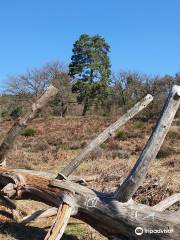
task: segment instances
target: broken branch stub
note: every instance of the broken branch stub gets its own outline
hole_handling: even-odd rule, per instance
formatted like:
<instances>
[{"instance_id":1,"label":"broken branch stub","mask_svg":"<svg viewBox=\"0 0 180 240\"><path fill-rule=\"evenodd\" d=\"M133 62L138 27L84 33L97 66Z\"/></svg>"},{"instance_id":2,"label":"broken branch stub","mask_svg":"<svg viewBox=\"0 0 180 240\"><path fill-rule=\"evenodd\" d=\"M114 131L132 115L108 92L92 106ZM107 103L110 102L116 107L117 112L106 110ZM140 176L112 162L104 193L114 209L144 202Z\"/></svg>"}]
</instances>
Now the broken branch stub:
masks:
<instances>
[{"instance_id":1,"label":"broken branch stub","mask_svg":"<svg viewBox=\"0 0 180 240\"><path fill-rule=\"evenodd\" d=\"M170 127L180 103L180 95L179 97L180 86L175 85L170 92L161 114L161 115L152 133L141 154L139 158L123 183L118 188L116 192L116 197L119 201L124 202L128 201L134 194L138 188L142 183L143 182L147 172L150 164L156 157L157 153L158 153L166 135Z\"/></svg>"},{"instance_id":2,"label":"broken branch stub","mask_svg":"<svg viewBox=\"0 0 180 240\"><path fill-rule=\"evenodd\" d=\"M5 137L3 141L0 146L0 164L2 164L5 157L9 151L11 149L17 135L18 136L22 130L26 127L29 121L33 119L36 115L37 112L47 104L50 99L58 93L58 89L56 88L52 85L50 85L47 89L41 96L32 106L31 110L23 117L14 123L14 124L8 132Z\"/></svg>"},{"instance_id":3,"label":"broken branch stub","mask_svg":"<svg viewBox=\"0 0 180 240\"><path fill-rule=\"evenodd\" d=\"M70 218L71 212L71 207L68 205L64 203L59 207L55 221L52 226L45 238L44 240L60 240L65 230L67 225Z\"/></svg>"},{"instance_id":4,"label":"broken branch stub","mask_svg":"<svg viewBox=\"0 0 180 240\"><path fill-rule=\"evenodd\" d=\"M100 145L104 142L111 136L115 133L116 130L122 126L129 120L137 114L147 106L153 99L153 97L149 94L139 102L125 114L121 117L114 123L112 124L101 133L86 146L77 157L72 160L59 174L56 178L61 179L70 175L86 158Z\"/></svg>"}]
</instances>

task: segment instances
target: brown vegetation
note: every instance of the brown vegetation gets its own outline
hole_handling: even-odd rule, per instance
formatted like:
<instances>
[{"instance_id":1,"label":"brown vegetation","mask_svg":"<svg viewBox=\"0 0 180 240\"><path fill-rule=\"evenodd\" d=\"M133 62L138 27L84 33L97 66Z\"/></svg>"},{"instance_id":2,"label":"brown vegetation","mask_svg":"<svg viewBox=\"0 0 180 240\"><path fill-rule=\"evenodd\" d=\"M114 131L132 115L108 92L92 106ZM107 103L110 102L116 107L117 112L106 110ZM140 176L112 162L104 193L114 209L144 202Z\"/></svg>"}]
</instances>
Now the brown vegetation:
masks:
<instances>
[{"instance_id":1,"label":"brown vegetation","mask_svg":"<svg viewBox=\"0 0 180 240\"><path fill-rule=\"evenodd\" d=\"M146 176L151 161L155 158L169 129L179 105L179 86L174 86L171 92L157 124L135 165L133 162L133 156L136 156L140 146L131 152L128 147L133 145L133 139L137 143L137 139L142 138L143 131L145 140L147 132L143 130L144 125L140 122L136 123L132 122L134 131L132 135L128 128L127 134L125 128L117 133L116 138L113 138L115 131L142 109L152 100L152 96L147 96L125 115L105 130L95 139L89 144L85 143L87 146L78 157L73 160L58 174L56 179L51 175L29 172L17 169L17 162L15 165L16 169L5 168L1 168L0 172L2 189L0 197L2 202L12 210L13 219L19 219L18 208L9 198L27 199L29 195L33 200L39 200L59 208L56 219L45 239L60 239L65 229L67 223L71 215L82 220L92 226L109 239L119 239L130 236L136 239L137 237L134 232L134 228L141 224L163 227L166 223L174 227L173 240L178 236L178 215L169 212L169 220L164 218L167 214L161 212L171 206L179 200L179 195L172 195L159 203L159 199L163 199L177 190L170 189L161 182L162 179L155 176L156 172L152 171ZM19 146L22 148L28 148L28 154L41 152L45 153L47 148L49 154L53 155L54 161L59 160L58 153L60 149L65 152L74 150L78 150L84 145L82 143L73 145L69 144L70 139L63 141L68 138L57 138L55 142L49 140L44 136L39 145L37 143L32 146L33 139L38 132L36 127L32 126L29 128L33 134L24 134L20 136L27 139L31 139L31 143ZM5 136L1 145L1 162L7 154L13 143L15 138L26 125L29 120L34 118L36 112L50 97L55 89L51 86L48 91L33 105L31 110L21 119L17 121ZM105 167L105 171L103 176L104 168L99 168L97 164L92 165L96 155L90 157L87 163L82 164L77 173L80 171L89 175L93 169L93 174L98 173L91 185L92 189L80 185L67 178L84 160L95 147L99 153L99 157ZM171 154L175 154L178 148L176 145L176 139L178 135L175 131L171 131L168 140L173 142L174 148ZM118 169L120 164L112 160L117 158L128 159L122 169ZM166 154L166 145L159 157L159 159L171 156L167 147L168 155ZM123 173L125 169L132 169L129 174L122 183ZM96 198L97 203L91 207L87 201ZM153 211L155 218L146 220L146 216L150 216ZM146 203L146 205L136 203L131 199L134 195L136 202ZM135 212L143 216L142 220L136 217ZM85 141L85 132L79 139ZM77 131L73 132L77 143ZM105 182L108 182L109 188L106 190ZM163 190L163 197L157 195ZM108 157L109 151L111 156L110 163ZM97 180L98 182L98 187L94 188ZM107 143L103 142L111 136ZM137 134L141 128L141 135ZM169 233L163 236L168 238ZM58 171L57 166L53 170ZM48 160L46 160L47 166L49 165ZM142 186L145 176L146 180ZM73 134L71 131L71 141ZM102 148L105 152L100 152ZM87 166L91 170L87 171ZM100 188L101 192L96 192ZM143 198L139 198L140 193ZM153 197L155 193L158 197ZM109 229L109 224L113 226ZM177 208L173 207L170 211ZM113 167L111 176L111 167ZM102 184L99 183L102 178ZM21 214L25 212L20 210ZM154 239L155 235L150 237ZM120 149L123 145L124 149ZM44 161L45 155L42 157ZM133 215L129 217L132 212Z\"/></svg>"},{"instance_id":2,"label":"brown vegetation","mask_svg":"<svg viewBox=\"0 0 180 240\"><path fill-rule=\"evenodd\" d=\"M15 144L13 149L7 158L8 166L38 170L49 170L56 173L56 166L63 167L74 157L79 153L80 149L112 122L115 120L103 117L91 116L93 117L75 117L61 118L57 117L41 118L35 119L29 126L36 130L36 135L29 137L19 136ZM150 132L154 126L154 122L147 122L144 128L144 122L136 121L132 120L121 130L126 133L133 133L133 137L128 135L128 139L124 140L116 138L112 138L105 143L105 146L100 147L95 154L92 155L87 162L83 163L75 172L80 175L91 175L98 174L99 178L89 184L90 186L100 191L107 191L115 189L124 178L133 165L138 155L146 141ZM157 160L153 163L151 167L144 183L139 189L135 196L136 201L153 206L163 199L179 191L179 180L180 176L179 171L180 153L179 140L168 134L161 151L165 152L164 156L159 156ZM25 227L14 224L9 227L4 225L3 231L13 235L16 231L23 240L23 235L32 232L29 239L34 239L37 233L44 237L43 230L37 230L37 226L41 227L50 226L53 218L49 218L49 221L42 219L31 224L29 228L25 230ZM88 239L92 235L97 239L97 233L77 221L73 221L68 230L68 235L78 234L78 239ZM34 202L28 206L22 201L18 204L29 214L41 207L41 209L48 206ZM0 125L1 139L2 140L7 131L14 122L3 120ZM180 129L175 120L170 131L174 132L178 134ZM15 239L7 235L2 234L0 238L9 239ZM171 146L167 150L167 146Z\"/></svg>"}]
</instances>

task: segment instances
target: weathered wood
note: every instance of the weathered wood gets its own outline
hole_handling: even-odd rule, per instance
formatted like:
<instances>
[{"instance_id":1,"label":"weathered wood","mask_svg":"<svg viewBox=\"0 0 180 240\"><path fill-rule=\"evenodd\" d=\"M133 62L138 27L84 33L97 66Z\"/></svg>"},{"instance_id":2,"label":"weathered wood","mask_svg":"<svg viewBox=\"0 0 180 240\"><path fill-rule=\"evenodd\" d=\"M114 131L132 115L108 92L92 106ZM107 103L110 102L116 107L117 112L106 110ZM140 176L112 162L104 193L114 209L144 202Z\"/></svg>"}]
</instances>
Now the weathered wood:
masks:
<instances>
[{"instance_id":1,"label":"weathered wood","mask_svg":"<svg viewBox=\"0 0 180 240\"><path fill-rule=\"evenodd\" d=\"M85 185L87 185L88 182L96 181L99 177L99 175L83 175L79 176L73 175L71 175L69 176L66 178L65 176L64 178L70 181L71 181ZM30 170L24 169L16 169L16 173L18 173L18 171L22 173L22 172L27 173L38 176L43 176L47 177L56 178L57 174L41 171Z\"/></svg>"},{"instance_id":2,"label":"weathered wood","mask_svg":"<svg viewBox=\"0 0 180 240\"><path fill-rule=\"evenodd\" d=\"M140 156L133 168L123 183L118 188L116 193L116 197L119 201L124 202L128 201L134 194L138 188L142 183L143 182L149 167L150 163L155 159L158 152L170 127L180 103L180 98L179 94L180 86L179 86L174 85L172 89L165 104L160 117L151 135Z\"/></svg>"},{"instance_id":3,"label":"weathered wood","mask_svg":"<svg viewBox=\"0 0 180 240\"><path fill-rule=\"evenodd\" d=\"M86 146L77 157L76 157L61 171L57 177L59 179L61 179L70 175L86 158L100 145L104 142L111 136L115 133L116 130L122 126L129 120L146 107L153 99L153 97L149 94L139 102L125 114L121 117L114 123L112 124L101 133Z\"/></svg>"},{"instance_id":4,"label":"weathered wood","mask_svg":"<svg viewBox=\"0 0 180 240\"><path fill-rule=\"evenodd\" d=\"M178 214L161 212L153 209L154 208L142 204L138 204L131 200L125 203L120 202L114 198L114 194L103 193L92 190L84 186L65 180L60 180L36 176L26 173L17 173L17 179L19 179L19 189L22 193L12 198L20 196L21 199L27 199L32 198L47 203L56 207L61 205L61 203L71 206L71 213L69 212L64 219L65 223L61 217L60 218L61 225L56 224L55 231L56 235L60 232L60 236L61 236L70 215L85 222L110 239L139 239L139 236L135 234L135 229L141 225L145 229L155 229L167 230L168 228L173 229L173 232L169 232L161 234L143 234L140 239L179 239L180 235L180 215ZM3 172L10 172L9 179L3 175L3 186L13 181L11 177L15 170L3 169L5 170L0 169L0 175L1 177ZM63 225L63 227L58 229L58 227ZM52 240L57 238L48 238ZM61 216L60 211L58 216Z\"/></svg>"},{"instance_id":5,"label":"weathered wood","mask_svg":"<svg viewBox=\"0 0 180 240\"><path fill-rule=\"evenodd\" d=\"M71 208L70 206L66 204L61 204L63 205L59 207L56 219L48 233L46 237L45 236L45 240L60 240L64 232L69 220L71 213Z\"/></svg>"},{"instance_id":6,"label":"weathered wood","mask_svg":"<svg viewBox=\"0 0 180 240\"><path fill-rule=\"evenodd\" d=\"M51 217L57 215L57 208L53 207L43 210L38 210L27 216L22 219L21 219L20 223L25 224L31 223L30 222L40 218L46 218Z\"/></svg>"},{"instance_id":7,"label":"weathered wood","mask_svg":"<svg viewBox=\"0 0 180 240\"><path fill-rule=\"evenodd\" d=\"M15 139L26 126L27 126L28 122L32 120L36 115L39 110L45 106L50 99L58 93L58 89L51 85L47 88L47 89L41 96L32 106L31 110L23 117L14 123L14 124L8 132L5 137L3 141L0 146L0 164L4 165L3 164L3 160L4 162L5 157L8 152L12 147Z\"/></svg>"},{"instance_id":8,"label":"weathered wood","mask_svg":"<svg viewBox=\"0 0 180 240\"><path fill-rule=\"evenodd\" d=\"M170 207L171 206L175 203L179 201L180 201L180 193L175 193L177 194L172 194L174 195L170 196L163 200L159 203L157 205L153 206L153 209L159 211L163 211Z\"/></svg>"}]
</instances>

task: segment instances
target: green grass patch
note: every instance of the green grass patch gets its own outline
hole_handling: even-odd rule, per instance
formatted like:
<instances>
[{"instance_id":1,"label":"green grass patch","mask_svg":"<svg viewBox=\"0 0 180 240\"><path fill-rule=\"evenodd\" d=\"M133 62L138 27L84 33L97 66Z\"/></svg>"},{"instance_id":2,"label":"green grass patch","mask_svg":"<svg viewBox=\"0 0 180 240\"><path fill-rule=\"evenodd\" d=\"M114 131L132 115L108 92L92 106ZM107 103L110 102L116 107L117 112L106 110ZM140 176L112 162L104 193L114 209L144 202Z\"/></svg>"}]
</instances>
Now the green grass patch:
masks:
<instances>
[{"instance_id":1,"label":"green grass patch","mask_svg":"<svg viewBox=\"0 0 180 240\"><path fill-rule=\"evenodd\" d=\"M139 129L140 129L144 128L144 124L145 126L144 122L140 121L136 121L135 123L134 121L134 128Z\"/></svg>"},{"instance_id":2,"label":"green grass patch","mask_svg":"<svg viewBox=\"0 0 180 240\"><path fill-rule=\"evenodd\" d=\"M123 141L127 140L128 138L128 134L124 131L120 130L122 131L118 131L115 138L116 139Z\"/></svg>"},{"instance_id":3,"label":"green grass patch","mask_svg":"<svg viewBox=\"0 0 180 240\"><path fill-rule=\"evenodd\" d=\"M56 145L56 150L62 149L63 150L70 150L70 148L67 144L63 143L60 143Z\"/></svg>"},{"instance_id":4,"label":"green grass patch","mask_svg":"<svg viewBox=\"0 0 180 240\"><path fill-rule=\"evenodd\" d=\"M62 238L62 240L97 240L97 238L91 236L90 231L89 233L88 229L85 224L84 224L80 222L81 223L69 223L64 235Z\"/></svg>"},{"instance_id":5,"label":"green grass patch","mask_svg":"<svg viewBox=\"0 0 180 240\"><path fill-rule=\"evenodd\" d=\"M34 136L36 132L36 130L32 128L26 128L26 130L25 128L21 134L23 136L27 137Z\"/></svg>"},{"instance_id":6,"label":"green grass patch","mask_svg":"<svg viewBox=\"0 0 180 240\"><path fill-rule=\"evenodd\" d=\"M167 138L174 140L180 140L180 133L178 132L173 131L169 131L167 135Z\"/></svg>"},{"instance_id":7,"label":"green grass patch","mask_svg":"<svg viewBox=\"0 0 180 240\"><path fill-rule=\"evenodd\" d=\"M108 147L107 143L102 143L100 146L100 148L105 149L109 148Z\"/></svg>"}]
</instances>

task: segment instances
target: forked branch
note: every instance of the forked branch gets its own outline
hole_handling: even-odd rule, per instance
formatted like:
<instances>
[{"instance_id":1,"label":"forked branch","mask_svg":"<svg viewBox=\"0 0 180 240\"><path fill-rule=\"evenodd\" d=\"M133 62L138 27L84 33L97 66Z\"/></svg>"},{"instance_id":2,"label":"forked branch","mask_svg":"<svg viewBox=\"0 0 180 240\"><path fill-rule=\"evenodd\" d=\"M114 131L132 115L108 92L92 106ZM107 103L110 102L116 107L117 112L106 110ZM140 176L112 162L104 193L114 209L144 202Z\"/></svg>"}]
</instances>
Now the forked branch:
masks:
<instances>
[{"instance_id":1,"label":"forked branch","mask_svg":"<svg viewBox=\"0 0 180 240\"><path fill-rule=\"evenodd\" d=\"M180 86L175 85L170 92L159 119L152 133L141 154L139 158L127 177L123 183L118 188L116 192L116 197L119 201L124 202L128 201L134 194L140 185L142 184L148 170L150 163L155 159L158 152L170 127L180 103Z\"/></svg>"}]
</instances>

